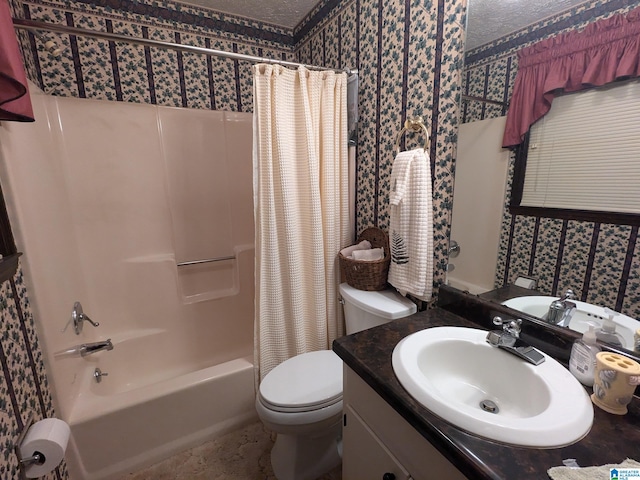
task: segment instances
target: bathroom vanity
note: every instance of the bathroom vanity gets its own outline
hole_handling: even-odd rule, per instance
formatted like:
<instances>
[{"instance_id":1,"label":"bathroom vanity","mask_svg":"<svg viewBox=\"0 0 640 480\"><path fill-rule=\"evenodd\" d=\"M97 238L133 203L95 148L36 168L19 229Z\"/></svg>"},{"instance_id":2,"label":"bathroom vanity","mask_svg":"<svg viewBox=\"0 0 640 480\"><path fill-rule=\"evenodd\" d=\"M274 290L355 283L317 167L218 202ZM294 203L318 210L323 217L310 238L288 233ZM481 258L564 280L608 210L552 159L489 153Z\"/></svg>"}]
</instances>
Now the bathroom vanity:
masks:
<instances>
[{"instance_id":1,"label":"bathroom vanity","mask_svg":"<svg viewBox=\"0 0 640 480\"><path fill-rule=\"evenodd\" d=\"M467 478L381 397L356 373L345 364L344 369L344 394L343 447L349 453L343 456L343 479L369 479L404 480L426 478L444 478L454 480Z\"/></svg>"},{"instance_id":2,"label":"bathroom vanity","mask_svg":"<svg viewBox=\"0 0 640 480\"><path fill-rule=\"evenodd\" d=\"M399 382L392 367L392 352L398 341L415 332L437 326L456 326L487 329L490 322L489 314L469 314L470 309L468 304L463 309L467 318L440 307L335 340L333 349L345 362L343 477L351 480L366 479L413 479L418 480L434 478L511 479L545 479L549 468L562 465L563 459L574 458L581 467L620 462L630 457L638 460L640 440L640 399L636 397L629 406L629 413L624 416L611 415L594 406L594 421L590 432L582 440L563 448L541 449L511 446L491 441L468 433L439 418L411 397ZM571 345L570 341L560 338L546 353L558 358L554 353L561 352ZM504 307L478 299L484 308L494 308L504 314ZM537 325L525 323L523 333L534 331Z\"/></svg>"}]
</instances>

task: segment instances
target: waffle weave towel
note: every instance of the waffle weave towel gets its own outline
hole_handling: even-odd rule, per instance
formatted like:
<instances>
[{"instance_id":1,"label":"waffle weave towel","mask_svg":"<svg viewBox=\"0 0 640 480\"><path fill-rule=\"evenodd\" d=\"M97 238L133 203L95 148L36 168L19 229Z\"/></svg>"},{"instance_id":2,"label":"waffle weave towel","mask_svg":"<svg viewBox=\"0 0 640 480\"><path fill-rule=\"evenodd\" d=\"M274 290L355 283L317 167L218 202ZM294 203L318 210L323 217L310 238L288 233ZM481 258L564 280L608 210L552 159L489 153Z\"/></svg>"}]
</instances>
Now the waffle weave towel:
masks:
<instances>
[{"instance_id":1,"label":"waffle weave towel","mask_svg":"<svg viewBox=\"0 0 640 480\"><path fill-rule=\"evenodd\" d=\"M640 463L631 459L627 459L619 464L610 464L599 466L580 468L574 468L563 466L559 466L551 468L547 471L549 477L553 480L609 480L614 477L610 476L611 469L638 469L640 473Z\"/></svg>"},{"instance_id":2,"label":"waffle weave towel","mask_svg":"<svg viewBox=\"0 0 640 480\"><path fill-rule=\"evenodd\" d=\"M391 259L388 280L402 295L410 294L419 299L426 301L431 300L433 279L433 221L430 159L422 148L398 153L393 165L391 174L390 211L390 241Z\"/></svg>"}]
</instances>

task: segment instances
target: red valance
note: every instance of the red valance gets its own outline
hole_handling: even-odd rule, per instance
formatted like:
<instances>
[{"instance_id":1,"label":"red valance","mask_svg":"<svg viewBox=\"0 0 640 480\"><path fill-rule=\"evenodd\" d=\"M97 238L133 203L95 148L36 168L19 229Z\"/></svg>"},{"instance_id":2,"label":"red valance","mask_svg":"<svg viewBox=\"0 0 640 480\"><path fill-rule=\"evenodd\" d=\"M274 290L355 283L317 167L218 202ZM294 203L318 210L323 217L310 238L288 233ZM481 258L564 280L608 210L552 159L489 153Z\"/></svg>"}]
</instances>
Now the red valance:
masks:
<instances>
[{"instance_id":1,"label":"red valance","mask_svg":"<svg viewBox=\"0 0 640 480\"><path fill-rule=\"evenodd\" d=\"M565 33L539 42L518 52L519 64L513 92L507 117L502 147L511 147L521 143L530 126L549 111L555 94L561 92L572 92L595 86L601 86L618 80L640 76L640 7L625 14L619 14L588 25L584 30Z\"/></svg>"},{"instance_id":2,"label":"red valance","mask_svg":"<svg viewBox=\"0 0 640 480\"><path fill-rule=\"evenodd\" d=\"M10 7L7 0L0 0L0 120L27 121L33 121L34 117L31 103L28 93L28 86L17 39L13 26Z\"/></svg>"}]
</instances>

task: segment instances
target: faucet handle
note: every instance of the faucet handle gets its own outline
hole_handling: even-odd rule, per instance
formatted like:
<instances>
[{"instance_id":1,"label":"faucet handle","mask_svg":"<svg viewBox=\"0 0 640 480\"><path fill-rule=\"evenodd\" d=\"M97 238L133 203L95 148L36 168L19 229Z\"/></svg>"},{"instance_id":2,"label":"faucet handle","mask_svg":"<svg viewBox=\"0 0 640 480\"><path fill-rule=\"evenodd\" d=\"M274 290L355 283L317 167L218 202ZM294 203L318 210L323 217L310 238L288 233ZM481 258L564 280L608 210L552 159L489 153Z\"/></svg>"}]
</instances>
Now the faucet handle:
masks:
<instances>
[{"instance_id":1,"label":"faucet handle","mask_svg":"<svg viewBox=\"0 0 640 480\"><path fill-rule=\"evenodd\" d=\"M522 324L522 320L520 319L504 320L499 316L494 316L492 322L494 325L506 327L511 325L512 323L518 325L518 326Z\"/></svg>"},{"instance_id":2,"label":"faucet handle","mask_svg":"<svg viewBox=\"0 0 640 480\"><path fill-rule=\"evenodd\" d=\"M516 338L518 338L521 331L522 319L503 320L500 316L494 316L492 323L498 326L502 326L503 330L511 335Z\"/></svg>"},{"instance_id":3,"label":"faucet handle","mask_svg":"<svg viewBox=\"0 0 640 480\"><path fill-rule=\"evenodd\" d=\"M99 323L91 320L88 315L87 315L83 313L79 315L79 320L82 321L86 321L90 323L93 327L98 327L99 325Z\"/></svg>"},{"instance_id":4,"label":"faucet handle","mask_svg":"<svg viewBox=\"0 0 640 480\"><path fill-rule=\"evenodd\" d=\"M94 327L98 327L99 323L91 320L88 315L83 312L82 306L80 302L75 302L73 308L70 322L72 322L74 326L74 331L78 336L82 332L83 322L86 321L90 323Z\"/></svg>"},{"instance_id":5,"label":"faucet handle","mask_svg":"<svg viewBox=\"0 0 640 480\"><path fill-rule=\"evenodd\" d=\"M567 289L564 296L563 300L574 300L577 298L575 294L572 289Z\"/></svg>"}]
</instances>

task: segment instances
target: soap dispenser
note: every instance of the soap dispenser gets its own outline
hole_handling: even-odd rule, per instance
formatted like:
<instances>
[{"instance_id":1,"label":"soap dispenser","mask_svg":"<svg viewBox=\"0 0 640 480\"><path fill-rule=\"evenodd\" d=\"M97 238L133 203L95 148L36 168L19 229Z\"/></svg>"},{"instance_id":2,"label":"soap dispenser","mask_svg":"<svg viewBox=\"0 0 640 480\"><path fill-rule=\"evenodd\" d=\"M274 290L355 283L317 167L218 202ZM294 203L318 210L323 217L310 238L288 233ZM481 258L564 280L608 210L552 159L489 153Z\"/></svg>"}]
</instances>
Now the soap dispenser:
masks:
<instances>
[{"instance_id":1,"label":"soap dispenser","mask_svg":"<svg viewBox=\"0 0 640 480\"><path fill-rule=\"evenodd\" d=\"M583 335L582 339L576 340L573 345L571 352L569 366L570 371L584 386L593 386L594 382L594 377L596 366L596 354L602 350L596 343L596 333L594 326L590 325L588 330Z\"/></svg>"},{"instance_id":2,"label":"soap dispenser","mask_svg":"<svg viewBox=\"0 0 640 480\"><path fill-rule=\"evenodd\" d=\"M596 331L596 336L598 340L608 343L614 346L626 347L624 339L620 334L616 332L616 324L613 320L613 317L619 313L608 308L604 308L605 313L609 317L604 320L601 328Z\"/></svg>"}]
</instances>

